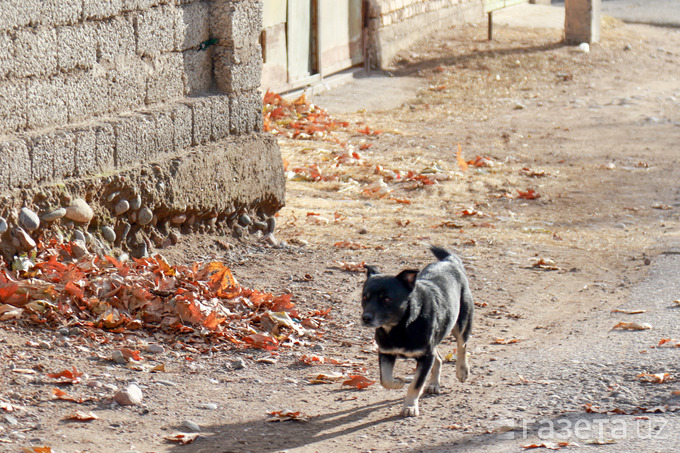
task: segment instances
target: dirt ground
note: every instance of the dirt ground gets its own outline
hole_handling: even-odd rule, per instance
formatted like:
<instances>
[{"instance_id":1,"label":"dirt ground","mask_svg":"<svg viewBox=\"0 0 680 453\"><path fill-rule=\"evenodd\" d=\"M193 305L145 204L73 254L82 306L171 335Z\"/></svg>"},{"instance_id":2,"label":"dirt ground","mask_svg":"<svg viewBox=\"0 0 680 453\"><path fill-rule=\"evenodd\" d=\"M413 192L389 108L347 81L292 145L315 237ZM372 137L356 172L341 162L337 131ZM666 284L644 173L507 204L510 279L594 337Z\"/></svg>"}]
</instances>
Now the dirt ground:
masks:
<instances>
[{"instance_id":1,"label":"dirt ground","mask_svg":"<svg viewBox=\"0 0 680 453\"><path fill-rule=\"evenodd\" d=\"M639 292L659 264L680 251L680 34L676 30L627 25L607 19L601 41L587 52L560 44L560 31L496 28L494 42L487 42L485 27L457 27L402 55L393 77L415 76L424 81L401 107L387 111L361 111L341 116L350 124L335 136L346 148L330 140L279 140L289 173L287 205L277 217L276 246L253 237L245 239L186 236L174 247L158 251L173 264L222 259L232 270L241 285L277 294L290 293L300 310L332 310L314 338L273 352L233 347L210 352L139 333L107 336L107 342L92 342L79 337L9 322L0 324L0 409L0 451L21 451L25 447L48 446L58 452L463 451L523 451L522 446L563 441L562 448L613 451L678 451L678 348L651 348L663 338L678 338L679 309L668 309L680 295ZM385 390L377 383L361 390L341 386L342 381L355 373L377 381L377 359L371 331L359 325L359 295L364 273L342 270L339 263L371 263L388 272L422 267L432 260L427 244L448 246L464 259L476 304L475 325L469 347L471 374L466 384L456 381L454 363L443 364L443 394L421 398L421 417L404 419L398 415L406 390ZM89 376L66 389L73 396L94 399L80 403L54 399L46 375L73 366ZM147 363L165 365L165 372L138 371L105 359L120 346L140 349ZM603 433L592 429L583 436L545 436L546 420L604 425ZM145 395L141 405L124 407L110 401L112 393L134 381ZM634 436L618 436L610 428L644 422L659 436L638 445ZM639 332L612 331L618 321L651 322L655 328ZM200 426L199 438L184 446L164 439L176 432L189 432ZM289 410L308 420L269 422L270 412ZM86 422L64 420L77 410L96 413L98 419ZM310 380L322 373L343 375L339 381L313 385ZM639 374L670 373L663 383L648 383ZM397 374L411 375L413 363L400 361ZM317 165L322 180L310 181L309 165ZM621 308L648 310L639 315L611 312ZM142 348L149 341L164 348L154 354ZM461 158L472 163L463 171L456 155L460 143ZM326 359L324 364L305 365L311 356ZM349 145L360 155L341 157ZM442 349L446 356L455 350L450 340Z\"/></svg>"}]
</instances>

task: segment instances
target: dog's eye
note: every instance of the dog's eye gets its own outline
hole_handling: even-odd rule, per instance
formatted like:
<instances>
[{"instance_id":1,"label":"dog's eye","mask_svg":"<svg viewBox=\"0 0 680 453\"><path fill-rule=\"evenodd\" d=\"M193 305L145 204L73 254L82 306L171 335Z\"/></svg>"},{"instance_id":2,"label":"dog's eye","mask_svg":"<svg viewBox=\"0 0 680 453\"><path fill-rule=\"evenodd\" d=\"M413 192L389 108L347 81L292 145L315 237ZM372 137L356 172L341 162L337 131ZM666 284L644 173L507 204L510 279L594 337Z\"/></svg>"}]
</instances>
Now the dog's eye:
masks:
<instances>
[{"instance_id":1,"label":"dog's eye","mask_svg":"<svg viewBox=\"0 0 680 453\"><path fill-rule=\"evenodd\" d=\"M391 298L387 297L383 297L383 302L385 303L389 303L391 302Z\"/></svg>"}]
</instances>

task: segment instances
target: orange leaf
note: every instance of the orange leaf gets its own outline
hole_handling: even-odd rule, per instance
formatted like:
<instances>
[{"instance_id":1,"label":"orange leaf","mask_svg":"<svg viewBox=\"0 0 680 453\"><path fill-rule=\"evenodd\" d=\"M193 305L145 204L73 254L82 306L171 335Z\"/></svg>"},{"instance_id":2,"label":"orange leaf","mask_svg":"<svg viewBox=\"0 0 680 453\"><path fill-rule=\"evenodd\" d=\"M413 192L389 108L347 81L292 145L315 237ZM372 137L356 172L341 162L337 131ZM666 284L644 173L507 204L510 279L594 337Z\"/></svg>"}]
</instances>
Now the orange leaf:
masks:
<instances>
[{"instance_id":1,"label":"orange leaf","mask_svg":"<svg viewBox=\"0 0 680 453\"><path fill-rule=\"evenodd\" d=\"M349 380L344 381L342 384L343 387L346 386L354 387L360 390L365 388L375 383L375 381L372 381L367 378L363 376L357 375L352 375Z\"/></svg>"},{"instance_id":2,"label":"orange leaf","mask_svg":"<svg viewBox=\"0 0 680 453\"><path fill-rule=\"evenodd\" d=\"M66 420L79 421L90 421L99 419L99 417L91 411L87 412L87 413L79 411L75 412L75 413L65 417Z\"/></svg>"},{"instance_id":3,"label":"orange leaf","mask_svg":"<svg viewBox=\"0 0 680 453\"><path fill-rule=\"evenodd\" d=\"M174 433L168 436L165 436L164 439L184 445L188 444L194 441L199 437L199 433L181 433L177 432L179 433Z\"/></svg>"},{"instance_id":4,"label":"orange leaf","mask_svg":"<svg viewBox=\"0 0 680 453\"><path fill-rule=\"evenodd\" d=\"M526 191L520 191L519 189L517 190L518 194L518 198L524 199L531 200L537 199L541 197L541 195L533 190L534 189L529 189Z\"/></svg>"},{"instance_id":5,"label":"orange leaf","mask_svg":"<svg viewBox=\"0 0 680 453\"><path fill-rule=\"evenodd\" d=\"M273 337L268 335L258 334L253 334L243 337L243 339L246 343L250 344L255 347L261 348L267 350L276 350L278 347L278 341Z\"/></svg>"},{"instance_id":6,"label":"orange leaf","mask_svg":"<svg viewBox=\"0 0 680 453\"><path fill-rule=\"evenodd\" d=\"M656 374L640 373L636 377L649 382L656 383L663 383L669 381L671 377L670 373L660 373Z\"/></svg>"},{"instance_id":7,"label":"orange leaf","mask_svg":"<svg viewBox=\"0 0 680 453\"><path fill-rule=\"evenodd\" d=\"M511 339L495 338L493 342L493 344L497 344L504 345L517 343L521 341L520 339L515 338Z\"/></svg>"},{"instance_id":8,"label":"orange leaf","mask_svg":"<svg viewBox=\"0 0 680 453\"><path fill-rule=\"evenodd\" d=\"M47 374L48 377L56 379L64 378L74 384L80 382L80 378L83 374L82 372L78 372L74 365L71 370L65 370L58 373L51 374ZM69 382L64 382L67 383Z\"/></svg>"},{"instance_id":9,"label":"orange leaf","mask_svg":"<svg viewBox=\"0 0 680 453\"><path fill-rule=\"evenodd\" d=\"M125 358L130 359L136 361L140 361L144 360L139 354L140 350L133 350L126 348L121 348L120 351Z\"/></svg>"},{"instance_id":10,"label":"orange leaf","mask_svg":"<svg viewBox=\"0 0 680 453\"><path fill-rule=\"evenodd\" d=\"M456 154L457 161L459 168L463 171L467 171L468 169L468 164L462 156L462 148L460 144L458 144L458 150Z\"/></svg>"}]
</instances>

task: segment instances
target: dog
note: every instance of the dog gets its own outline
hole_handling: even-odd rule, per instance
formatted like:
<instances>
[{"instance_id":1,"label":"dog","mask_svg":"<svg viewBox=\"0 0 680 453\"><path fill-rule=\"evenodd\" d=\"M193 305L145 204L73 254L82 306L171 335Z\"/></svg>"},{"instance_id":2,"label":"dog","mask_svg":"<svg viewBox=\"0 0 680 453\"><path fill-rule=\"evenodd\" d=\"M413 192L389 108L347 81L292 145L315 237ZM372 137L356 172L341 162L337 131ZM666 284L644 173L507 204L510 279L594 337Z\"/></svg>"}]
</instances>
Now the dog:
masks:
<instances>
[{"instance_id":1,"label":"dog","mask_svg":"<svg viewBox=\"0 0 680 453\"><path fill-rule=\"evenodd\" d=\"M468 282L461 259L443 248L432 246L431 251L438 260L421 270L404 270L394 277L383 274L374 266L366 265L366 278L362 292L362 324L375 329L375 339L379 348L380 385L388 389L400 389L406 384L406 380L392 376L396 358L414 358L417 363L415 375L409 386L401 414L405 417L419 416L418 400L422 393L427 375L432 372L426 392L434 394L440 393L440 377L442 362L437 347L451 331L457 342L456 375L462 383L468 378L469 370L466 348L471 331L474 305Z\"/></svg>"}]
</instances>

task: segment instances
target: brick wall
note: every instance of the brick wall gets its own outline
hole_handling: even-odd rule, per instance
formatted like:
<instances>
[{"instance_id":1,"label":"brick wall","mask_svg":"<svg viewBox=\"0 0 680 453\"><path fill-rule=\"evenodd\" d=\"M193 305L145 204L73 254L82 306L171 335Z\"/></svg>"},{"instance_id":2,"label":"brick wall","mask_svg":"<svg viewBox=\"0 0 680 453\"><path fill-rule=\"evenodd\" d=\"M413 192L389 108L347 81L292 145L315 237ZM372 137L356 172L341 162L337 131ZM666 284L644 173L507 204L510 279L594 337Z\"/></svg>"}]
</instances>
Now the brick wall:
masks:
<instances>
[{"instance_id":1,"label":"brick wall","mask_svg":"<svg viewBox=\"0 0 680 453\"><path fill-rule=\"evenodd\" d=\"M483 0L369 0L369 61L372 66L382 68L389 67L394 57L399 51L407 48L417 41L427 37L437 30L467 22L477 22L483 20Z\"/></svg>"}]
</instances>

